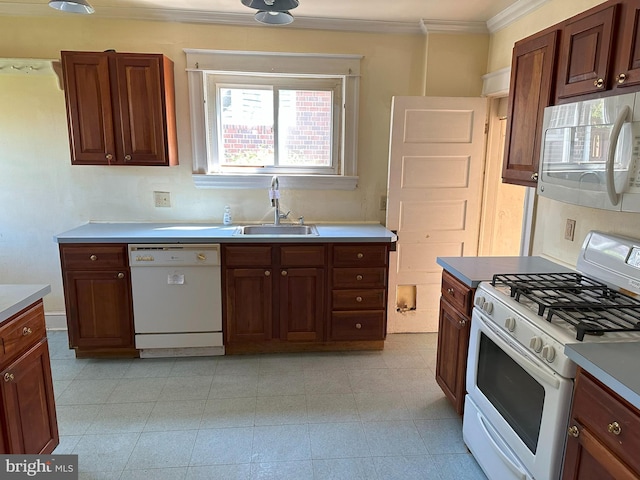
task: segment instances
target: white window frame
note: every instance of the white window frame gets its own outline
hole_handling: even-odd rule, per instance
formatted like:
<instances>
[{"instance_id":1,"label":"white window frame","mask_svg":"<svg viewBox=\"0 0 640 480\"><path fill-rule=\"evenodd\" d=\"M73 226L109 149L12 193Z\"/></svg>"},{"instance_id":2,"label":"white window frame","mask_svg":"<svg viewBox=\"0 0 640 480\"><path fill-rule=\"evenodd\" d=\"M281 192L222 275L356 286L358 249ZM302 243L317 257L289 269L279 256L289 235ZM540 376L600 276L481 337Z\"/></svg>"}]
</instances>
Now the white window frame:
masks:
<instances>
[{"instance_id":1,"label":"white window frame","mask_svg":"<svg viewBox=\"0 0 640 480\"><path fill-rule=\"evenodd\" d=\"M341 139L337 162L338 170L335 174L301 173L277 173L282 187L306 189L332 189L351 190L357 188L357 141L360 64L362 56L354 55L312 54L185 49L189 88L193 157L193 178L196 186L202 188L261 188L269 186L274 173L211 173L213 168L208 151L205 97L206 86L205 73L214 73L222 75L285 75L340 79L342 83L343 108L339 134Z\"/></svg>"}]
</instances>

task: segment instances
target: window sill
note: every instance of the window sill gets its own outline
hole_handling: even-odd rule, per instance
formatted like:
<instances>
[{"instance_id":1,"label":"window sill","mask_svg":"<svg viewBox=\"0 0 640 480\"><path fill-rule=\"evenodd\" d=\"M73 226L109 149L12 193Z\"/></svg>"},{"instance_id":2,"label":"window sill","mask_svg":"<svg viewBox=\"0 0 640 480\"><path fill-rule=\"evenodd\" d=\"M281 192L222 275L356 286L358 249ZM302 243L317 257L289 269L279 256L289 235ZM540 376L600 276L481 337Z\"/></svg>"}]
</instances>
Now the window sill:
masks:
<instances>
[{"instance_id":1,"label":"window sill","mask_svg":"<svg viewBox=\"0 0 640 480\"><path fill-rule=\"evenodd\" d=\"M357 188L358 180L357 176L312 175L302 175L281 174L277 175L280 187L294 189L337 190L353 190ZM193 174L194 185L198 188L227 188L242 189L267 188L270 186L273 175L255 174Z\"/></svg>"}]
</instances>

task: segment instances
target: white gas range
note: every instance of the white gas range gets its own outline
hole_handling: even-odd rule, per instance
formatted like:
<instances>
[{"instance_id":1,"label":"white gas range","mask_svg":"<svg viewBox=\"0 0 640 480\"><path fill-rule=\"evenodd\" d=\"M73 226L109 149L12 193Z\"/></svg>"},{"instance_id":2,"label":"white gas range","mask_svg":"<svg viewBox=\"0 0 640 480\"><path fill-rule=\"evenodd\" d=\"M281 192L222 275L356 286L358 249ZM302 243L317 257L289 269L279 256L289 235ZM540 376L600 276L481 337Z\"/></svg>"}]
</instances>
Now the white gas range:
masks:
<instances>
[{"instance_id":1,"label":"white gas range","mask_svg":"<svg viewBox=\"0 0 640 480\"><path fill-rule=\"evenodd\" d=\"M576 365L564 353L564 345L577 342L619 342L640 341L640 245L640 240L617 237L592 231L585 240L577 265L579 272L519 275L506 273L495 275L492 281L481 283L475 294L467 369L467 393L463 425L463 434L466 444L490 479L558 479L560 474Z\"/></svg>"}]
</instances>

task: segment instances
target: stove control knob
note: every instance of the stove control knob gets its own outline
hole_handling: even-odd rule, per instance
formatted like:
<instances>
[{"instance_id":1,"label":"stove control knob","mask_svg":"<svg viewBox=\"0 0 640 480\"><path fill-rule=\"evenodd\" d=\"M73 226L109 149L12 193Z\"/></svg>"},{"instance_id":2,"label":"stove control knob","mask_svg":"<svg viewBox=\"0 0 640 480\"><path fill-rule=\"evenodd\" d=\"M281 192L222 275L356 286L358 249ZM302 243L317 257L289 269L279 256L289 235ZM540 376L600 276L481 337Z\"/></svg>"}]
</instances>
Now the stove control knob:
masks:
<instances>
[{"instance_id":1,"label":"stove control knob","mask_svg":"<svg viewBox=\"0 0 640 480\"><path fill-rule=\"evenodd\" d=\"M493 310L493 303L491 302L484 302L484 304L482 306L482 310L488 314L492 314Z\"/></svg>"},{"instance_id":2,"label":"stove control knob","mask_svg":"<svg viewBox=\"0 0 640 480\"><path fill-rule=\"evenodd\" d=\"M511 332L514 332L516 328L516 319L512 317L508 317L505 321L505 328Z\"/></svg>"},{"instance_id":3,"label":"stove control knob","mask_svg":"<svg viewBox=\"0 0 640 480\"><path fill-rule=\"evenodd\" d=\"M475 306L482 308L485 302L485 298L481 296L476 296L474 302Z\"/></svg>"},{"instance_id":4,"label":"stove control knob","mask_svg":"<svg viewBox=\"0 0 640 480\"><path fill-rule=\"evenodd\" d=\"M545 345L542 349L542 356L548 363L552 363L555 358L556 354L555 350L552 346L548 345Z\"/></svg>"},{"instance_id":5,"label":"stove control knob","mask_svg":"<svg viewBox=\"0 0 640 480\"><path fill-rule=\"evenodd\" d=\"M534 350L536 353L540 353L542 350L543 346L543 342L541 338L536 336L535 336L531 338L529 347Z\"/></svg>"}]
</instances>

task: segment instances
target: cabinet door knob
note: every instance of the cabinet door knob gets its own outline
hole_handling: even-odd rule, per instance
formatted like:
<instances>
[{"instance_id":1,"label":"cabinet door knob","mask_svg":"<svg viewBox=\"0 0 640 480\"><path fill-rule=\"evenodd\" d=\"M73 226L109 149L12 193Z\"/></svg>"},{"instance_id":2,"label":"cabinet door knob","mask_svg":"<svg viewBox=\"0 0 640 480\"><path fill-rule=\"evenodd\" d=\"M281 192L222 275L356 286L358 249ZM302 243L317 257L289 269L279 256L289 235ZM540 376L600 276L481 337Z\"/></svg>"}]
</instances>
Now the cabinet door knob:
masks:
<instances>
[{"instance_id":1,"label":"cabinet door knob","mask_svg":"<svg viewBox=\"0 0 640 480\"><path fill-rule=\"evenodd\" d=\"M464 327L466 325L466 321L465 319L461 319L460 321L459 319L459 325L460 327Z\"/></svg>"},{"instance_id":2,"label":"cabinet door knob","mask_svg":"<svg viewBox=\"0 0 640 480\"><path fill-rule=\"evenodd\" d=\"M361 323L356 323L355 328L357 329L361 329L362 327Z\"/></svg>"},{"instance_id":3,"label":"cabinet door knob","mask_svg":"<svg viewBox=\"0 0 640 480\"><path fill-rule=\"evenodd\" d=\"M89 257L91 261L95 261L99 258L94 254L93 254Z\"/></svg>"},{"instance_id":4,"label":"cabinet door knob","mask_svg":"<svg viewBox=\"0 0 640 480\"><path fill-rule=\"evenodd\" d=\"M6 382L10 382L14 380L14 375L11 373L6 373L4 376L5 383Z\"/></svg>"},{"instance_id":5,"label":"cabinet door knob","mask_svg":"<svg viewBox=\"0 0 640 480\"><path fill-rule=\"evenodd\" d=\"M364 256L364 254L360 252L360 253L357 254L357 258L360 259L362 259Z\"/></svg>"},{"instance_id":6,"label":"cabinet door knob","mask_svg":"<svg viewBox=\"0 0 640 480\"><path fill-rule=\"evenodd\" d=\"M28 336L28 335L32 334L32 329L29 327L24 327L22 331L22 335L24 336Z\"/></svg>"},{"instance_id":7,"label":"cabinet door knob","mask_svg":"<svg viewBox=\"0 0 640 480\"><path fill-rule=\"evenodd\" d=\"M361 301L362 303L363 299L361 296L357 296L356 299L356 301L360 303Z\"/></svg>"},{"instance_id":8,"label":"cabinet door knob","mask_svg":"<svg viewBox=\"0 0 640 480\"><path fill-rule=\"evenodd\" d=\"M453 288L447 288L447 293L450 295L454 295L455 292Z\"/></svg>"},{"instance_id":9,"label":"cabinet door knob","mask_svg":"<svg viewBox=\"0 0 640 480\"><path fill-rule=\"evenodd\" d=\"M621 73L616 77L618 85L619 84L622 84L626 81L627 77L628 76L624 73Z\"/></svg>"},{"instance_id":10,"label":"cabinet door knob","mask_svg":"<svg viewBox=\"0 0 640 480\"><path fill-rule=\"evenodd\" d=\"M573 425L568 430L568 434L575 438L579 437L579 430L577 426Z\"/></svg>"},{"instance_id":11,"label":"cabinet door knob","mask_svg":"<svg viewBox=\"0 0 640 480\"><path fill-rule=\"evenodd\" d=\"M282 270L281 273L282 276L287 276L288 274L289 273L285 270Z\"/></svg>"},{"instance_id":12,"label":"cabinet door knob","mask_svg":"<svg viewBox=\"0 0 640 480\"><path fill-rule=\"evenodd\" d=\"M106 154L105 156L106 160L111 161L113 159L113 155L111 154Z\"/></svg>"},{"instance_id":13,"label":"cabinet door knob","mask_svg":"<svg viewBox=\"0 0 640 480\"><path fill-rule=\"evenodd\" d=\"M130 157L132 156L128 154L127 155L126 154L124 158L126 161L130 161L132 157Z\"/></svg>"},{"instance_id":14,"label":"cabinet door knob","mask_svg":"<svg viewBox=\"0 0 640 480\"><path fill-rule=\"evenodd\" d=\"M269 276L271 275L271 272L268 270L264 272L264 275L268 277Z\"/></svg>"},{"instance_id":15,"label":"cabinet door knob","mask_svg":"<svg viewBox=\"0 0 640 480\"><path fill-rule=\"evenodd\" d=\"M363 280L363 276L361 275L357 275L356 278L356 280L360 281Z\"/></svg>"},{"instance_id":16,"label":"cabinet door knob","mask_svg":"<svg viewBox=\"0 0 640 480\"><path fill-rule=\"evenodd\" d=\"M603 88L604 86L604 79L600 78L594 81L594 86L597 88Z\"/></svg>"},{"instance_id":17,"label":"cabinet door knob","mask_svg":"<svg viewBox=\"0 0 640 480\"><path fill-rule=\"evenodd\" d=\"M533 173L532 173L530 178L532 179L530 180L537 181L539 177L539 176L537 172Z\"/></svg>"},{"instance_id":18,"label":"cabinet door knob","mask_svg":"<svg viewBox=\"0 0 640 480\"><path fill-rule=\"evenodd\" d=\"M120 271L117 275L118 280L119 279L123 279L125 276L125 274L121 272Z\"/></svg>"},{"instance_id":19,"label":"cabinet door knob","mask_svg":"<svg viewBox=\"0 0 640 480\"><path fill-rule=\"evenodd\" d=\"M621 427L619 423L616 420L608 425L608 431L613 434L616 435L620 435L621 431Z\"/></svg>"}]
</instances>

